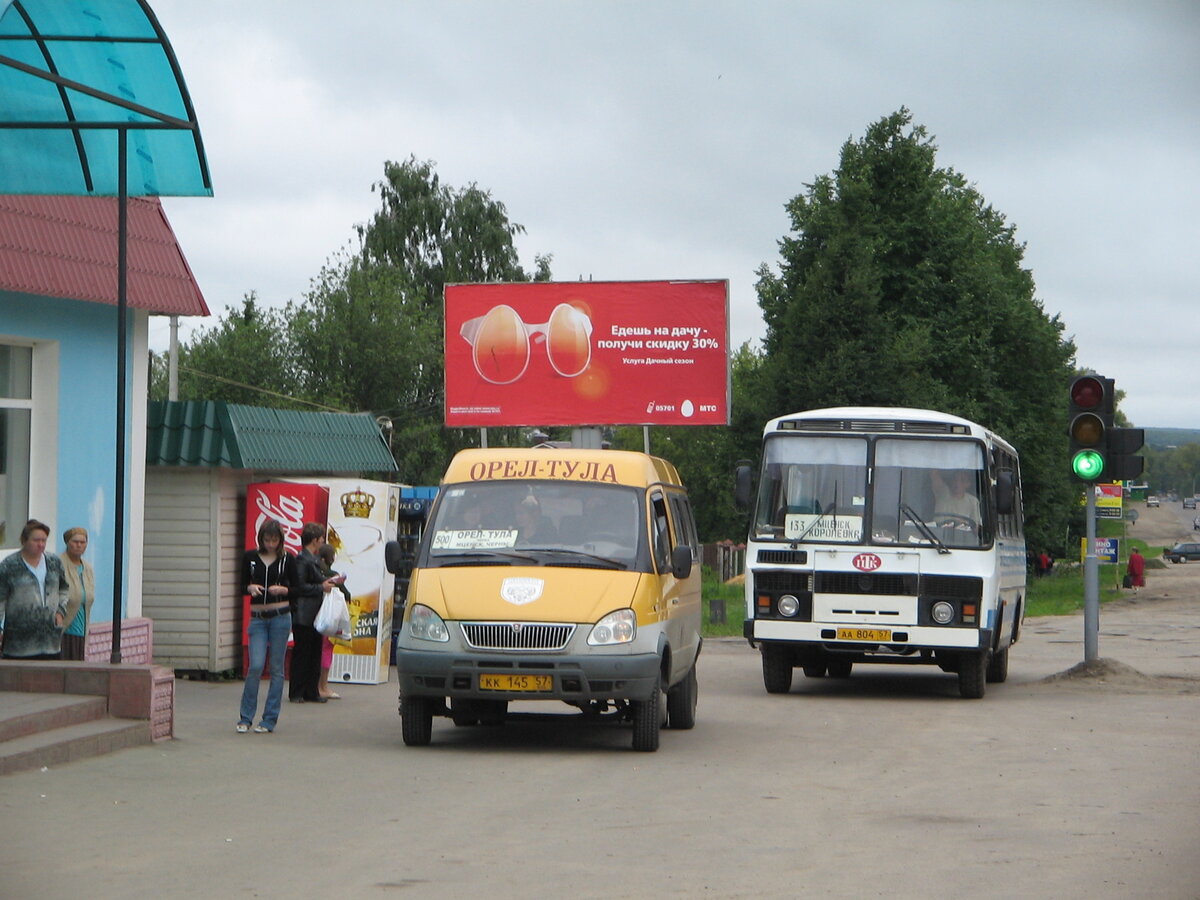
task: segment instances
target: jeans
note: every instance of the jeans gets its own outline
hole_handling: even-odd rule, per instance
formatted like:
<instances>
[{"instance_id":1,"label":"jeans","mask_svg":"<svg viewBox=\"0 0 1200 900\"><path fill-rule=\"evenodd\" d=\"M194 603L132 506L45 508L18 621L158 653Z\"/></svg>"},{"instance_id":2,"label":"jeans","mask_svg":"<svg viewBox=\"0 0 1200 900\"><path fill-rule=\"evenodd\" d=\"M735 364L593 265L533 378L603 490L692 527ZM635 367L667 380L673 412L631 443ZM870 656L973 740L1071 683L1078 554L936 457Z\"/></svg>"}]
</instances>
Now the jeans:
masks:
<instances>
[{"instance_id":1,"label":"jeans","mask_svg":"<svg viewBox=\"0 0 1200 900\"><path fill-rule=\"evenodd\" d=\"M264 667L269 658L270 681L261 724L273 730L279 715L285 678L284 670L288 639L291 629L291 614L286 612L269 619L251 618L248 628L249 650L249 667L246 673L240 709L240 723L252 724L257 705L259 685Z\"/></svg>"}]
</instances>

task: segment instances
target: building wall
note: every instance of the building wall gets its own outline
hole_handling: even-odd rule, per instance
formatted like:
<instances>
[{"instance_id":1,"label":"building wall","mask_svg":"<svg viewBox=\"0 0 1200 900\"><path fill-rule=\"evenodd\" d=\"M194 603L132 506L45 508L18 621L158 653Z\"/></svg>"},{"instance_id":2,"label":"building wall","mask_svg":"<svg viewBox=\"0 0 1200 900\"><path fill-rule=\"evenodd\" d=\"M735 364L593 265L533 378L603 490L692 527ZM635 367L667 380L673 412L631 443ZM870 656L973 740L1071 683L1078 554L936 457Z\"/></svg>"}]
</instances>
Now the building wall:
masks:
<instances>
[{"instance_id":1,"label":"building wall","mask_svg":"<svg viewBox=\"0 0 1200 900\"><path fill-rule=\"evenodd\" d=\"M152 466L146 472L143 614L154 621L154 663L176 669L218 672L242 668L242 596L240 590L240 566L243 548L245 485L262 479L256 472L221 469Z\"/></svg>"},{"instance_id":2,"label":"building wall","mask_svg":"<svg viewBox=\"0 0 1200 900\"><path fill-rule=\"evenodd\" d=\"M96 569L97 598L93 608L93 620L108 621L112 619L115 551L116 306L0 291L0 341L34 345L35 420L31 466L30 514L51 526L50 550L62 552L61 534L66 528L81 525L89 529L90 541L87 557ZM126 434L128 460L125 482L130 502L125 511L126 537L122 589L124 617L140 616L142 603L140 549L146 421L148 314L143 310L128 310L126 406L130 424ZM0 548L0 556L16 548L10 537L10 547Z\"/></svg>"}]
</instances>

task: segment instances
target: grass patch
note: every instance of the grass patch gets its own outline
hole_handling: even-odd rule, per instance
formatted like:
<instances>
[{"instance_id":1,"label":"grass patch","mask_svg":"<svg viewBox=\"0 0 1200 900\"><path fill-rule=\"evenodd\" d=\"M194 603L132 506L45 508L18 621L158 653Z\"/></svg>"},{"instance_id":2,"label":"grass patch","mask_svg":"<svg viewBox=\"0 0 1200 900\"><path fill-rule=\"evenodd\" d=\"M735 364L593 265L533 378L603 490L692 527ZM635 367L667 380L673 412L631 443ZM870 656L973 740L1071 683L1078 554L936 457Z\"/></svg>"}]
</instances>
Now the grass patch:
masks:
<instances>
[{"instance_id":1,"label":"grass patch","mask_svg":"<svg viewBox=\"0 0 1200 900\"><path fill-rule=\"evenodd\" d=\"M1030 575L1027 582L1027 604L1026 615L1035 617L1073 614L1083 608L1083 580L1082 565L1075 561L1058 560L1050 575L1039 578ZM1122 561L1118 564L1101 564L1098 568L1099 596L1101 604L1117 599L1124 595L1121 585L1129 552L1135 547L1146 557L1148 570L1161 565L1163 547L1148 545L1139 539L1124 537L1121 544ZM1112 536L1121 536L1118 530ZM1103 528L1099 536L1111 536L1103 534Z\"/></svg>"},{"instance_id":2,"label":"grass patch","mask_svg":"<svg viewBox=\"0 0 1200 900\"><path fill-rule=\"evenodd\" d=\"M704 567L702 571L702 635L706 637L741 637L743 633L743 623L745 616L745 602L742 584L724 584L710 567ZM725 621L714 620L714 605L719 614L723 605Z\"/></svg>"}]
</instances>

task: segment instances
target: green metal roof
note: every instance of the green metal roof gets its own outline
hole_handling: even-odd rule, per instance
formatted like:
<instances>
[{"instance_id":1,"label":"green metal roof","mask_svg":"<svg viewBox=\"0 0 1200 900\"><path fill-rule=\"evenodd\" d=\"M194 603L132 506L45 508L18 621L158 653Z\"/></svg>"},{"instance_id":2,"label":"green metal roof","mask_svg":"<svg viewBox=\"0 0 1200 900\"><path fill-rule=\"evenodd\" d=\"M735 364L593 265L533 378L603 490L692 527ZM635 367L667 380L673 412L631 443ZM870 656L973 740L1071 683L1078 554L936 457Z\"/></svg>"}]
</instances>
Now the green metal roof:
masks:
<instances>
[{"instance_id":1,"label":"green metal roof","mask_svg":"<svg viewBox=\"0 0 1200 900\"><path fill-rule=\"evenodd\" d=\"M322 473L397 472L397 467L373 417L367 413L356 414L281 410L212 401L152 401L148 406L147 465L207 467Z\"/></svg>"}]
</instances>

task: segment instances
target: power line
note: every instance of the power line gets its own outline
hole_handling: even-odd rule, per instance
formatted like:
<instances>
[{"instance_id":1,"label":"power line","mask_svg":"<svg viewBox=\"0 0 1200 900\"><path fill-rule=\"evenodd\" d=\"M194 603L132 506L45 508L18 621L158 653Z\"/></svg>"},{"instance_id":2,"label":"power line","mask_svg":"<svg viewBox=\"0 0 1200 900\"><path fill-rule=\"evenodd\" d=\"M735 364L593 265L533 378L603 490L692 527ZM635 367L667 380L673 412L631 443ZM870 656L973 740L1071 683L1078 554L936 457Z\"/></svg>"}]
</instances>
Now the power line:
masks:
<instances>
[{"instance_id":1,"label":"power line","mask_svg":"<svg viewBox=\"0 0 1200 900\"><path fill-rule=\"evenodd\" d=\"M312 406L322 410L342 413L346 413L350 411L325 405L280 393L256 386L240 382L221 376L210 374L183 364L179 363L178 368L204 378L207 378L244 389L261 393L293 402Z\"/></svg>"}]
</instances>

